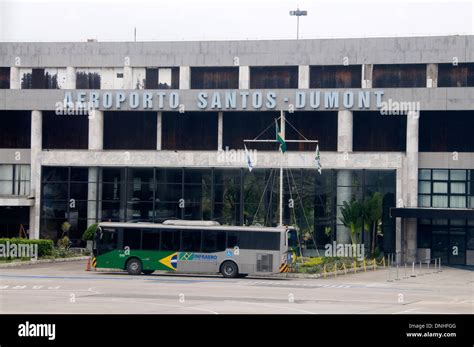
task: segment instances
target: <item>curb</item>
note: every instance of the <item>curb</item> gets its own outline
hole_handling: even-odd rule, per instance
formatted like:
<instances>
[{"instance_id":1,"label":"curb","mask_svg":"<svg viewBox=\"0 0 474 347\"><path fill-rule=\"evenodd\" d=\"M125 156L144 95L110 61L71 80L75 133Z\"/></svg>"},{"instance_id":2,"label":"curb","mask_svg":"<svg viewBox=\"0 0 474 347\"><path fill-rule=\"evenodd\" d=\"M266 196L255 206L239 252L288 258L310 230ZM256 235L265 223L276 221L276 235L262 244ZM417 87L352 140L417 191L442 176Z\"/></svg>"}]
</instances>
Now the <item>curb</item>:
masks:
<instances>
[{"instance_id":1,"label":"curb","mask_svg":"<svg viewBox=\"0 0 474 347\"><path fill-rule=\"evenodd\" d=\"M4 264L0 264L0 268L4 268L15 267L31 265L49 263L56 263L69 262L86 260L90 257L88 256L83 256L79 257L62 258L54 259L45 259L33 260L25 261L13 262Z\"/></svg>"}]
</instances>

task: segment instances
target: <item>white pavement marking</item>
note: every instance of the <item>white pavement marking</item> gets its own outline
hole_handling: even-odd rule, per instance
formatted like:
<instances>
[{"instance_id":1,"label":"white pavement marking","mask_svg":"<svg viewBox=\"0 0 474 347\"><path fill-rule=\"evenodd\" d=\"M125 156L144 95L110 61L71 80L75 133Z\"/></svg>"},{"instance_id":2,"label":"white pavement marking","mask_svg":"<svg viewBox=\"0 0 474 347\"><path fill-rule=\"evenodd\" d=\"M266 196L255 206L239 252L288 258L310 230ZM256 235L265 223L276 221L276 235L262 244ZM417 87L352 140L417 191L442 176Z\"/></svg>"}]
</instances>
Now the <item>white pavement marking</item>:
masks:
<instances>
[{"instance_id":1,"label":"white pavement marking","mask_svg":"<svg viewBox=\"0 0 474 347\"><path fill-rule=\"evenodd\" d=\"M177 308L184 309L188 309L202 311L218 315L220 313L210 310L197 308L193 307L176 305L151 303L151 302L146 301L134 301L115 299L110 300L112 301L126 303L146 304L158 306L164 306Z\"/></svg>"},{"instance_id":2,"label":"white pavement marking","mask_svg":"<svg viewBox=\"0 0 474 347\"><path fill-rule=\"evenodd\" d=\"M414 308L406 310L393 313L394 314L402 314L410 312L417 310L417 308ZM417 313L419 313L418 311Z\"/></svg>"},{"instance_id":3,"label":"white pavement marking","mask_svg":"<svg viewBox=\"0 0 474 347\"><path fill-rule=\"evenodd\" d=\"M292 310L308 314L317 314L314 312L308 311L294 308L283 306L273 305L258 303L248 302L236 300L224 300L224 302L242 304L255 305L268 307L282 309L288 310Z\"/></svg>"}]
</instances>

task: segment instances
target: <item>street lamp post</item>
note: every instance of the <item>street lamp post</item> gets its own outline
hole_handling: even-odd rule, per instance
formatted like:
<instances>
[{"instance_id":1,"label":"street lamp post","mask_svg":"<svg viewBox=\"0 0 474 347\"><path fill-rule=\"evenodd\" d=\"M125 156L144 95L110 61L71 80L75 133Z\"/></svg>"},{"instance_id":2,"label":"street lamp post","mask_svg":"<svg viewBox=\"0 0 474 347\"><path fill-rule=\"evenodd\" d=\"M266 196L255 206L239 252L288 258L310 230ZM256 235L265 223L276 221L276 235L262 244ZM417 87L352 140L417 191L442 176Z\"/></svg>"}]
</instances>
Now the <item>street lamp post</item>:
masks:
<instances>
[{"instance_id":1,"label":"street lamp post","mask_svg":"<svg viewBox=\"0 0 474 347\"><path fill-rule=\"evenodd\" d=\"M297 41L299 38L299 17L302 16L307 16L307 11L303 10L299 10L299 8L298 7L296 11L291 11L289 12L290 16L296 16L297 18Z\"/></svg>"}]
</instances>

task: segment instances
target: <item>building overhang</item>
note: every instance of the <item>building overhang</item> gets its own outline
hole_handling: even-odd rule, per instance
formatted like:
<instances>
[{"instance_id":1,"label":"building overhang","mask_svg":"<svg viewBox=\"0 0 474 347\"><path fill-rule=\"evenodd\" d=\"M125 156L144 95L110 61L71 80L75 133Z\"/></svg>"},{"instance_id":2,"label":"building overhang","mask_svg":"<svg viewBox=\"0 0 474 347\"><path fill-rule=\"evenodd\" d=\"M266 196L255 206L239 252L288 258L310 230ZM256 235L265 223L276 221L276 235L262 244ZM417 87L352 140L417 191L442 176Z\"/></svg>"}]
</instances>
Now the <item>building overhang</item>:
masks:
<instances>
[{"instance_id":1,"label":"building overhang","mask_svg":"<svg viewBox=\"0 0 474 347\"><path fill-rule=\"evenodd\" d=\"M405 218L428 219L474 219L474 209L460 208L434 208L416 207L411 208L390 208L390 218Z\"/></svg>"},{"instance_id":2,"label":"building overhang","mask_svg":"<svg viewBox=\"0 0 474 347\"><path fill-rule=\"evenodd\" d=\"M0 207L9 207L30 206L34 206L35 200L36 199L31 199L24 197L0 197Z\"/></svg>"}]
</instances>

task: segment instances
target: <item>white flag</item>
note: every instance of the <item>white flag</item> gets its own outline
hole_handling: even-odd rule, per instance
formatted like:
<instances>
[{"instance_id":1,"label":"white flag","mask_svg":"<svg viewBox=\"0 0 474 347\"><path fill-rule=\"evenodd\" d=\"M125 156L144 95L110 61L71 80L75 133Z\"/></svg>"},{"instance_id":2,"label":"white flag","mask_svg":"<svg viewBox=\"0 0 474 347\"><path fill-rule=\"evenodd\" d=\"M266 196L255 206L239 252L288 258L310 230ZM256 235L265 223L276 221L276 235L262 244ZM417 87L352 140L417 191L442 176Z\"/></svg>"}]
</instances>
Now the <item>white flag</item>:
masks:
<instances>
[{"instance_id":1,"label":"white flag","mask_svg":"<svg viewBox=\"0 0 474 347\"><path fill-rule=\"evenodd\" d=\"M315 157L317 169L320 175L322 172L322 168L320 160L319 143L316 148L316 157Z\"/></svg>"},{"instance_id":2,"label":"white flag","mask_svg":"<svg viewBox=\"0 0 474 347\"><path fill-rule=\"evenodd\" d=\"M244 144L246 159L249 171L250 172L252 171L253 167L253 165L251 157L249 152L245 144Z\"/></svg>"}]
</instances>

